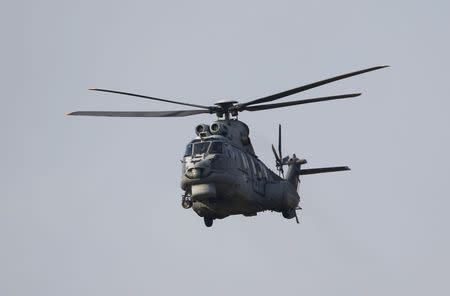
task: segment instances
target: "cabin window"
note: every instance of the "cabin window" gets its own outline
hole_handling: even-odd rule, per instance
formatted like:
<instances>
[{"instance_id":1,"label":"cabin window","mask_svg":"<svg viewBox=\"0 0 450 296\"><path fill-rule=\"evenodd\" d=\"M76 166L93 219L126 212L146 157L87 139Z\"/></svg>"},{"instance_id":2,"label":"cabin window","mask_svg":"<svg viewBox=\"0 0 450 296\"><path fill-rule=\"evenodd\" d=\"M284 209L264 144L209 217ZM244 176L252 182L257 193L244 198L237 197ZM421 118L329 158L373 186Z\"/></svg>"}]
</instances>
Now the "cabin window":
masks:
<instances>
[{"instance_id":1,"label":"cabin window","mask_svg":"<svg viewBox=\"0 0 450 296\"><path fill-rule=\"evenodd\" d=\"M237 149L235 151L236 163L238 168L243 170L244 169L244 165L241 155L241 151Z\"/></svg>"},{"instance_id":2,"label":"cabin window","mask_svg":"<svg viewBox=\"0 0 450 296\"><path fill-rule=\"evenodd\" d=\"M256 176L256 172L255 165L252 158L250 157L248 157L248 160L250 164L251 169L253 176Z\"/></svg>"},{"instance_id":3,"label":"cabin window","mask_svg":"<svg viewBox=\"0 0 450 296\"><path fill-rule=\"evenodd\" d=\"M261 178L268 179L267 170L261 161L260 163L259 161L259 167L261 175Z\"/></svg>"},{"instance_id":4,"label":"cabin window","mask_svg":"<svg viewBox=\"0 0 450 296\"><path fill-rule=\"evenodd\" d=\"M227 143L226 143L222 143L222 153L227 156L229 155L228 148L229 150L228 145Z\"/></svg>"},{"instance_id":5,"label":"cabin window","mask_svg":"<svg viewBox=\"0 0 450 296\"><path fill-rule=\"evenodd\" d=\"M223 143L221 142L212 142L209 149L209 153L212 154L219 154L223 153Z\"/></svg>"},{"instance_id":6,"label":"cabin window","mask_svg":"<svg viewBox=\"0 0 450 296\"><path fill-rule=\"evenodd\" d=\"M235 167L240 167L239 159L238 158L238 151L234 146L230 146L230 150L229 148L230 154L230 161L232 162L232 166Z\"/></svg>"},{"instance_id":7,"label":"cabin window","mask_svg":"<svg viewBox=\"0 0 450 296\"><path fill-rule=\"evenodd\" d=\"M247 160L244 154L244 153L241 152L240 155L242 159L242 163L244 164L244 168L247 172L249 169L249 165Z\"/></svg>"},{"instance_id":8,"label":"cabin window","mask_svg":"<svg viewBox=\"0 0 450 296\"><path fill-rule=\"evenodd\" d=\"M184 156L191 156L192 154L192 145L190 142L186 147L185 153Z\"/></svg>"},{"instance_id":9,"label":"cabin window","mask_svg":"<svg viewBox=\"0 0 450 296\"><path fill-rule=\"evenodd\" d=\"M198 142L193 144L193 155L202 154L206 153L210 144L210 142Z\"/></svg>"},{"instance_id":10,"label":"cabin window","mask_svg":"<svg viewBox=\"0 0 450 296\"><path fill-rule=\"evenodd\" d=\"M260 179L262 178L262 175L261 164L258 160L256 163L257 174L257 178Z\"/></svg>"},{"instance_id":11,"label":"cabin window","mask_svg":"<svg viewBox=\"0 0 450 296\"><path fill-rule=\"evenodd\" d=\"M234 156L236 167L239 169L243 169L244 166L242 160L240 156L240 150L236 149L234 151Z\"/></svg>"},{"instance_id":12,"label":"cabin window","mask_svg":"<svg viewBox=\"0 0 450 296\"><path fill-rule=\"evenodd\" d=\"M261 165L261 166L263 173L264 176L266 180L269 180L268 171L267 173L267 168L263 165Z\"/></svg>"}]
</instances>

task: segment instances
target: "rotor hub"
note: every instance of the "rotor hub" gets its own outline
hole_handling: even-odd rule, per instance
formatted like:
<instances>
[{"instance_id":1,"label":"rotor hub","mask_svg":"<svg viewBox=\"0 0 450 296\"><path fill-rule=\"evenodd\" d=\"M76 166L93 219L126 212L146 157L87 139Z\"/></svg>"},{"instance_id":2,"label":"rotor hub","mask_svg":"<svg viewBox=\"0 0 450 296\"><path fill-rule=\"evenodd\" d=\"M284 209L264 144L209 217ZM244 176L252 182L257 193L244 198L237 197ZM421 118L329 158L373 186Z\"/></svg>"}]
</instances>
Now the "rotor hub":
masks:
<instances>
[{"instance_id":1,"label":"rotor hub","mask_svg":"<svg viewBox=\"0 0 450 296\"><path fill-rule=\"evenodd\" d=\"M214 105L218 106L224 109L225 110L229 109L232 106L237 103L239 102L232 100L222 100L220 101L215 103Z\"/></svg>"},{"instance_id":2,"label":"rotor hub","mask_svg":"<svg viewBox=\"0 0 450 296\"><path fill-rule=\"evenodd\" d=\"M222 100L214 104L214 105L218 106L219 109L217 113L218 117L222 117L224 114L226 119L229 119L229 113L231 112L233 117L237 115L237 112L234 111L232 107L239 102L232 100Z\"/></svg>"}]
</instances>

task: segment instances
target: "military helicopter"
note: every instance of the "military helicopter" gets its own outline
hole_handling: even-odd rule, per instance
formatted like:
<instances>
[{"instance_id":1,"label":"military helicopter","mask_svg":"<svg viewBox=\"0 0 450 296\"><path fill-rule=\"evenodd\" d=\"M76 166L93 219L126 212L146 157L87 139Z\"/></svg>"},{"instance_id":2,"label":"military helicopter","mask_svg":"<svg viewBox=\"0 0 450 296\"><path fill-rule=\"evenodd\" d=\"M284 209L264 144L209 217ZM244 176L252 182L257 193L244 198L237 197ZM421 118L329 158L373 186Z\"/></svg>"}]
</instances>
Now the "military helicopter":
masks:
<instances>
[{"instance_id":1,"label":"military helicopter","mask_svg":"<svg viewBox=\"0 0 450 296\"><path fill-rule=\"evenodd\" d=\"M197 108L192 110L163 111L75 111L66 115L85 116L131 117L181 117L202 114L215 114L218 119L211 124L200 124L195 127L196 137L188 143L182 161L181 188L183 192L181 202L183 208L187 209L192 208L199 216L204 218L205 226L212 227L214 219L222 219L231 215L255 216L258 212L267 211L281 212L285 219L295 219L299 223L297 211L301 209L298 191L300 176L306 175L351 170L346 166L311 168L301 168L307 161L294 155L283 157L281 145L281 125L278 131L278 150L272 145L276 167L278 174L269 169L256 155L250 139L248 126L237 118L240 111L258 111L311 103L357 97L361 93L355 93L306 99L279 103L264 104L339 80L384 68L389 66L377 66L330 78L264 97L241 103L232 100L216 102L212 107L112 90L95 88L90 90L131 96ZM289 167L284 175L284 166Z\"/></svg>"}]
</instances>

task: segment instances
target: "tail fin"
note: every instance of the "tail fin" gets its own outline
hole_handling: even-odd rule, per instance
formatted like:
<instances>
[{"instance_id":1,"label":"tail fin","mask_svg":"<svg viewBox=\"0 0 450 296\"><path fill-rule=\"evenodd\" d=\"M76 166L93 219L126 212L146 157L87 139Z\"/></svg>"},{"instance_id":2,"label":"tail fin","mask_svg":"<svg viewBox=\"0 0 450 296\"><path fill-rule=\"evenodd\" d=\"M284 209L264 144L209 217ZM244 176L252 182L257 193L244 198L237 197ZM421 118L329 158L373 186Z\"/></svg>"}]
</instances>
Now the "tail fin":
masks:
<instances>
[{"instance_id":1,"label":"tail fin","mask_svg":"<svg viewBox=\"0 0 450 296\"><path fill-rule=\"evenodd\" d=\"M298 188L299 180L299 176L302 175L314 174L341 171L350 170L350 168L346 166L332 167L315 168L307 169L301 169L301 165L308 163L305 159L298 159L294 153L292 159L288 156L283 158L282 154L281 143L281 126L279 123L278 134L278 152L272 144L272 150L274 154L276 162L276 167L280 174L284 177L284 173L283 166L288 164L288 171L285 179L295 187L293 188Z\"/></svg>"},{"instance_id":2,"label":"tail fin","mask_svg":"<svg viewBox=\"0 0 450 296\"><path fill-rule=\"evenodd\" d=\"M299 180L299 176L301 173L301 165L305 164L308 162L304 159L298 159L295 154L294 154L292 158L290 158L287 162L288 167L288 171L286 176L286 180L290 183L296 188L298 187Z\"/></svg>"}]
</instances>

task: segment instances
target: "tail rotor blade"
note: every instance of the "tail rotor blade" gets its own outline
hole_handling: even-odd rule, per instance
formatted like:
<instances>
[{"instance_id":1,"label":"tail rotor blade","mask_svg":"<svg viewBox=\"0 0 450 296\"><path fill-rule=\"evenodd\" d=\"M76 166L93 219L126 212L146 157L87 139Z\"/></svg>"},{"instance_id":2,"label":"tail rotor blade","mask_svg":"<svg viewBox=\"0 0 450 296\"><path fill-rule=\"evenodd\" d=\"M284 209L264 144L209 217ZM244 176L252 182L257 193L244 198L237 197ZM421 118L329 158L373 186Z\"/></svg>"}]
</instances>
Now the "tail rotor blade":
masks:
<instances>
[{"instance_id":1,"label":"tail rotor blade","mask_svg":"<svg viewBox=\"0 0 450 296\"><path fill-rule=\"evenodd\" d=\"M281 160L283 159L282 155L281 144L281 124L279 124L279 133L278 144L278 148L279 156Z\"/></svg>"},{"instance_id":2,"label":"tail rotor blade","mask_svg":"<svg viewBox=\"0 0 450 296\"><path fill-rule=\"evenodd\" d=\"M281 163L281 160L277 153L275 148L273 144L272 145L272 150L276 159L276 161L277 165Z\"/></svg>"},{"instance_id":3,"label":"tail rotor blade","mask_svg":"<svg viewBox=\"0 0 450 296\"><path fill-rule=\"evenodd\" d=\"M279 124L279 128L278 130L279 134L278 145L278 149L280 161L280 171L284 179L284 168L283 170L284 161L282 155L281 140L282 142L281 133L281 124Z\"/></svg>"}]
</instances>

